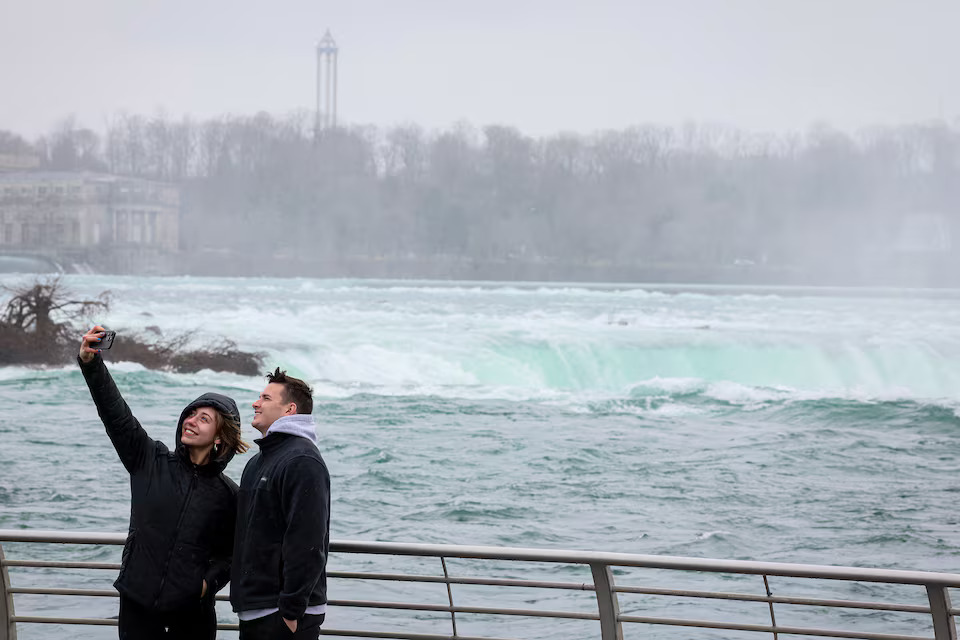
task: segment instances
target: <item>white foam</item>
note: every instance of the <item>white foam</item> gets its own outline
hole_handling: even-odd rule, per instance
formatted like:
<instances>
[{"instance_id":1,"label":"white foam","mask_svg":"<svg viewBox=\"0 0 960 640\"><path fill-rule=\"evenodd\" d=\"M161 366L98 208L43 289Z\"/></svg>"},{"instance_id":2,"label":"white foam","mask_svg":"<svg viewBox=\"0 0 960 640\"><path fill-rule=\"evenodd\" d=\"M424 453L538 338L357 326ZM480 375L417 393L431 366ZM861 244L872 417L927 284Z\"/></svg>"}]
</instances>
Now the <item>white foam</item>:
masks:
<instances>
[{"instance_id":1,"label":"white foam","mask_svg":"<svg viewBox=\"0 0 960 640\"><path fill-rule=\"evenodd\" d=\"M73 276L66 284L90 295L106 287L114 291L114 307L106 319L112 328L140 332L152 325L169 334L192 330L196 346L222 335L235 340L240 349L265 352L267 369L278 365L311 382L331 398L357 393L508 399L585 403L601 398L702 394L705 398L746 407L810 397L909 398L960 398L960 332L953 313L932 301L784 298L743 290L731 295L709 295L699 291L661 292L632 287L493 283L464 284L294 279L152 278ZM228 384L245 388L263 380L228 380Z\"/></svg>"},{"instance_id":2,"label":"white foam","mask_svg":"<svg viewBox=\"0 0 960 640\"><path fill-rule=\"evenodd\" d=\"M773 388L761 387L755 387L727 381L721 381L707 385L705 395L714 399L731 404L739 405L746 409L759 408L768 404L798 398L795 390L784 387Z\"/></svg>"},{"instance_id":3,"label":"white foam","mask_svg":"<svg viewBox=\"0 0 960 640\"><path fill-rule=\"evenodd\" d=\"M700 392L704 390L707 385L704 380L697 378L665 378L656 377L643 381L631 389L631 395L644 394L649 391L657 392L661 392L668 395L681 395Z\"/></svg>"},{"instance_id":4,"label":"white foam","mask_svg":"<svg viewBox=\"0 0 960 640\"><path fill-rule=\"evenodd\" d=\"M36 367L14 366L10 366L0 367L0 381L13 381L25 379L47 378L54 379L61 377L65 373L76 370L76 365L65 365L63 366L40 366Z\"/></svg>"},{"instance_id":5,"label":"white foam","mask_svg":"<svg viewBox=\"0 0 960 640\"><path fill-rule=\"evenodd\" d=\"M699 540L707 540L716 537L726 535L730 535L730 531L719 530L714 531L702 532L695 537Z\"/></svg>"}]
</instances>

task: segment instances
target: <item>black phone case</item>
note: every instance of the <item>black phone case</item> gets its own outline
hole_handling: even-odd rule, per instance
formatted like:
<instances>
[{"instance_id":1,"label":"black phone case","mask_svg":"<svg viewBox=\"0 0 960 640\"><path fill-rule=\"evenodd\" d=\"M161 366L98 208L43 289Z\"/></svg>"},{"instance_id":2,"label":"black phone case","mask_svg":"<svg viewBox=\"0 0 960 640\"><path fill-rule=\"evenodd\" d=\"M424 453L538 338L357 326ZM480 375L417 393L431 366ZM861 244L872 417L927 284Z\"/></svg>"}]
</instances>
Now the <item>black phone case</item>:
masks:
<instances>
[{"instance_id":1,"label":"black phone case","mask_svg":"<svg viewBox=\"0 0 960 640\"><path fill-rule=\"evenodd\" d=\"M97 345L97 349L110 349L112 346L116 335L116 331L106 331Z\"/></svg>"}]
</instances>

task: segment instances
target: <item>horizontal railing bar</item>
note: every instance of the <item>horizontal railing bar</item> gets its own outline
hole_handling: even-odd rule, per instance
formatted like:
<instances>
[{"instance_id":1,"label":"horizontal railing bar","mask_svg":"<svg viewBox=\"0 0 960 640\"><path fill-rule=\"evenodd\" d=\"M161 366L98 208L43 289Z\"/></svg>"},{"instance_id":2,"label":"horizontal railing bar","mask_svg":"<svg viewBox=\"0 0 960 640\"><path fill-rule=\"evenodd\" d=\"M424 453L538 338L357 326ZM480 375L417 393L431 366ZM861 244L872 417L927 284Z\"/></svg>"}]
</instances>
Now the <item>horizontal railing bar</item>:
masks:
<instances>
[{"instance_id":1,"label":"horizontal railing bar","mask_svg":"<svg viewBox=\"0 0 960 640\"><path fill-rule=\"evenodd\" d=\"M471 607L457 606L451 609L457 613L465 613L487 615L503 615L540 617L600 621L599 614L580 612L571 612L525 609L502 609L483 607Z\"/></svg>"},{"instance_id":2,"label":"horizontal railing bar","mask_svg":"<svg viewBox=\"0 0 960 640\"><path fill-rule=\"evenodd\" d=\"M352 638L393 638L397 640L451 640L452 636L429 633L413 633L378 631L370 631L342 629L325 629L320 629L320 635L329 636L342 636ZM117 626L117 620L109 618L46 618L38 616L15 616L10 618L10 622L21 622L31 624L66 624L108 626ZM489 636L466 636L458 635L456 640L516 640L511 638L496 638ZM222 622L217 625L217 631L237 631L241 626L236 623Z\"/></svg>"},{"instance_id":3,"label":"horizontal railing bar","mask_svg":"<svg viewBox=\"0 0 960 640\"><path fill-rule=\"evenodd\" d=\"M32 616L11 616L10 621L17 623L44 624L80 625L95 626L118 626L118 620L115 618L106 619L102 618L65 618ZM217 630L238 630L240 626L236 623L217 623Z\"/></svg>"},{"instance_id":4,"label":"horizontal railing bar","mask_svg":"<svg viewBox=\"0 0 960 640\"><path fill-rule=\"evenodd\" d=\"M721 573L756 574L789 577L960 587L960 574L834 566L646 555L621 553L459 545L340 540L330 542L330 551L334 553L347 553L439 557L471 559L525 561L567 564L584 564ZM124 544L127 535L119 533L49 531L35 530L8 530L0 530L0 542L42 542L92 544Z\"/></svg>"},{"instance_id":5,"label":"horizontal railing bar","mask_svg":"<svg viewBox=\"0 0 960 640\"><path fill-rule=\"evenodd\" d=\"M40 595L81 596L112 597L119 597L119 593L115 590L75 589L63 588L15 587L11 587L8 592L12 594ZM356 607L401 609L450 612L451 608L447 605L436 605L413 603L396 603L373 601L329 600L328 606L345 606ZM219 594L215 598L220 601L229 601L229 595ZM453 608L453 612L460 612L460 608ZM504 610L500 613L509 614L510 610ZM595 614L593 619L599 619Z\"/></svg>"},{"instance_id":6,"label":"horizontal railing bar","mask_svg":"<svg viewBox=\"0 0 960 640\"><path fill-rule=\"evenodd\" d=\"M34 561L12 560L5 560L0 562L0 566L11 567L52 568L83 569L106 569L119 570L122 566L118 563L69 562L51 561Z\"/></svg>"},{"instance_id":7,"label":"horizontal railing bar","mask_svg":"<svg viewBox=\"0 0 960 640\"><path fill-rule=\"evenodd\" d=\"M599 615L595 613L588 613L525 609L503 609L483 607L473 607L423 604L374 601L346 600L328 600L328 606L333 606L420 611L427 611L443 613L464 613L498 615L532 616L537 617L578 619L599 621Z\"/></svg>"},{"instance_id":8,"label":"horizontal railing bar","mask_svg":"<svg viewBox=\"0 0 960 640\"><path fill-rule=\"evenodd\" d=\"M321 635L370 638L377 638L403 640L453 640L454 636L449 635L396 632L367 631L363 630L347 630L331 629L321 628ZM517 639L503 638L456 635L454 640L515 640Z\"/></svg>"},{"instance_id":9,"label":"horizontal railing bar","mask_svg":"<svg viewBox=\"0 0 960 640\"><path fill-rule=\"evenodd\" d=\"M861 608L873 610L889 610L913 613L931 613L928 607L892 608L882 603L856 603L847 601L805 600L801 602L786 598L769 598L776 603L813 605L818 606L841 606L849 608ZM114 597L120 596L116 590L71 589L61 588L27 588L11 587L8 592L13 594L46 595ZM329 601L329 606L343 606L369 608L380 608L425 611L450 612L450 607L446 605L429 605L398 603L386 603L375 601ZM746 595L741 598L732 598L747 601L766 601L767 597ZM674 591L667 594L653 594L656 595L689 595L695 592L684 592ZM217 595L219 601L229 601L229 595ZM499 610L489 608L487 612L505 614ZM457 608L455 612L475 612ZM711 596L695 596L699 597L713 597ZM578 618L582 615L576 614Z\"/></svg>"},{"instance_id":10,"label":"horizontal railing bar","mask_svg":"<svg viewBox=\"0 0 960 640\"><path fill-rule=\"evenodd\" d=\"M471 585L496 586L510 586L593 591L595 587L589 583L574 583L520 580L484 578L465 578L453 577L448 579L441 576L429 576L413 574L382 574L359 572L329 572L327 577L346 579L398 581L433 583L445 583ZM122 565L100 563L80 562L34 561L7 560L0 562L0 566L36 568L97 569L106 569L119 570Z\"/></svg>"},{"instance_id":11,"label":"horizontal railing bar","mask_svg":"<svg viewBox=\"0 0 960 640\"><path fill-rule=\"evenodd\" d=\"M321 635L370 638L377 638L403 640L455 640L489 640L515 640L517 639L491 637L485 636L482 637L458 635L454 636L448 635L395 632L365 631L358 631L331 629L321 628Z\"/></svg>"},{"instance_id":12,"label":"horizontal railing bar","mask_svg":"<svg viewBox=\"0 0 960 640\"><path fill-rule=\"evenodd\" d=\"M770 602L781 604L866 609L930 614L929 606L839 600L796 598L732 593L661 589L645 587L618 586L614 588L615 592L643 595L657 595L752 602ZM449 583L456 584L490 586L509 586L594 591L593 585L588 583L560 583L520 580L476 578L450 578ZM345 579L394 580L434 583L444 583L448 579L438 576L414 576L402 574L383 574L331 572L330 577ZM40 595L117 595L116 591L100 593L85 590L37 589L11 588L9 592ZM77 568L90 568L89 563L80 567L62 567L60 563L43 563L42 567ZM10 561L11 566L25 566L18 561ZM960 611L952 608L951 615L957 615ZM217 596L221 600L228 600L230 596ZM34 562L26 566L36 566Z\"/></svg>"},{"instance_id":13,"label":"horizontal railing bar","mask_svg":"<svg viewBox=\"0 0 960 640\"><path fill-rule=\"evenodd\" d=\"M714 621L691 620L629 616L622 615L617 618L622 622L688 627L760 632L840 638L849 638L865 640L935 640L928 636L911 636L892 634L793 627L733 623L726 623Z\"/></svg>"},{"instance_id":14,"label":"horizontal railing bar","mask_svg":"<svg viewBox=\"0 0 960 640\"><path fill-rule=\"evenodd\" d=\"M448 635L395 632L385 632L358 630L343 630L322 628L321 635L352 637L377 638L403 640L451 640L452 636ZM29 616L16 616L11 618L11 622L22 623L85 625L106 626L117 626L119 622L115 619L80 618L61 618ZM457 635L455 640L515 640L509 638L481 637ZM217 623L217 630L238 630L240 625L236 623Z\"/></svg>"},{"instance_id":15,"label":"horizontal railing bar","mask_svg":"<svg viewBox=\"0 0 960 640\"><path fill-rule=\"evenodd\" d=\"M354 579L363 580L404 581L411 582L442 583L448 580L442 576L433 576L414 574L397 574L377 573L334 571L327 571L328 578Z\"/></svg>"},{"instance_id":16,"label":"horizontal railing bar","mask_svg":"<svg viewBox=\"0 0 960 640\"><path fill-rule=\"evenodd\" d=\"M599 620L599 616L596 614L573 612L537 610L484 608L468 607L456 607L452 608L447 605L369 601L329 600L327 606L334 606L404 610L417 611L477 613L503 615L537 616L563 618ZM100 590L58 589L39 589L18 588L9 590L13 593L44 595L116 596L120 595L116 591ZM218 596L218 600L227 600L229 596Z\"/></svg>"},{"instance_id":17,"label":"horizontal railing bar","mask_svg":"<svg viewBox=\"0 0 960 640\"><path fill-rule=\"evenodd\" d=\"M119 545L125 544L127 536L123 533L66 531L50 530L37 530L25 529L23 530L0 530L0 542L29 542L75 544L96 544Z\"/></svg>"},{"instance_id":18,"label":"horizontal railing bar","mask_svg":"<svg viewBox=\"0 0 960 640\"><path fill-rule=\"evenodd\" d=\"M929 637L902 635L792 627L742 624L660 618L641 618L630 616L619 616L622 622L641 623L674 626L789 634L839 638L851 638L865 640L933 640ZM117 626L117 619L89 618L69 618L26 616L12 616L11 623L32 623L78 625ZM324 629L321 634L328 635L380 638L396 638L406 640L430 640L451 639L449 635L391 633ZM239 630L239 624L221 623L216 626L218 630ZM466 636L457 636L458 640L497 640L486 637L470 638Z\"/></svg>"},{"instance_id":19,"label":"horizontal railing bar","mask_svg":"<svg viewBox=\"0 0 960 640\"><path fill-rule=\"evenodd\" d=\"M360 572L348 572L334 571L327 574L329 578L368 580L401 581L432 583L444 583L470 585L495 586L512 586L538 588L563 589L585 591L594 591L594 585L589 583L577 583L553 582L511 579L478 578L431 576L412 574L384 574Z\"/></svg>"},{"instance_id":20,"label":"horizontal railing bar","mask_svg":"<svg viewBox=\"0 0 960 640\"><path fill-rule=\"evenodd\" d=\"M119 597L119 592L114 589L106 590L84 589L54 588L24 587L10 587L7 592L13 594L38 595L88 596L101 597ZM229 594L217 594L214 598L218 601L229 601Z\"/></svg>"},{"instance_id":21,"label":"horizontal railing bar","mask_svg":"<svg viewBox=\"0 0 960 640\"><path fill-rule=\"evenodd\" d=\"M729 600L751 602L771 602L777 604L803 605L892 611L930 614L930 606L919 605L898 604L827 599L818 599L719 592L663 589L643 587L616 586L614 592L647 595L659 595L696 598Z\"/></svg>"},{"instance_id":22,"label":"horizontal railing bar","mask_svg":"<svg viewBox=\"0 0 960 640\"><path fill-rule=\"evenodd\" d=\"M881 603L858 603L847 601L777 598L768 598L776 603L859 608L874 610L888 610L912 613L930 613L929 607L903 605L901 609ZM8 592L14 594L76 596L119 597L119 593L115 590L71 589L61 588L25 588L11 587ZM439 605L405 605L401 603L371 603L376 601L329 601L329 606L346 606L370 608L382 608L449 612L449 606ZM767 601L767 597L745 595L741 598L730 598L735 600L752 601ZM653 595L689 595L696 592L673 591L669 593L656 593ZM217 601L229 601L229 595L217 595ZM697 597L723 597L723 595L702 595ZM453 610L460 613L460 608Z\"/></svg>"},{"instance_id":23,"label":"horizontal railing bar","mask_svg":"<svg viewBox=\"0 0 960 640\"><path fill-rule=\"evenodd\" d=\"M119 597L119 593L115 589L107 590L83 589L55 588L31 588L11 587L7 591L12 594L47 595L78 596Z\"/></svg>"},{"instance_id":24,"label":"horizontal railing bar","mask_svg":"<svg viewBox=\"0 0 960 640\"><path fill-rule=\"evenodd\" d=\"M812 578L905 584L949 586L960 587L960 574L818 565L710 559L618 553L500 547L357 541L333 541L331 545L331 552L342 553L425 556L470 559L525 561L570 564L605 564L609 566L695 571L718 573L764 574L786 577Z\"/></svg>"},{"instance_id":25,"label":"horizontal railing bar","mask_svg":"<svg viewBox=\"0 0 960 640\"><path fill-rule=\"evenodd\" d=\"M88 618L67 618L51 617L29 616L11 616L10 620L15 623L59 624L70 625L86 625L109 626L118 626L118 619Z\"/></svg>"},{"instance_id":26,"label":"horizontal railing bar","mask_svg":"<svg viewBox=\"0 0 960 640\"><path fill-rule=\"evenodd\" d=\"M798 598L717 592L661 589L645 587L616 587L614 591L624 593L643 595L655 595L754 602L771 602L779 604L849 608L924 614L930 614L929 606L841 600ZM543 583L534 581L481 579L461 579L451 578L450 583L491 586L515 586L545 588L560 588L592 591L594 585L570 583ZM88 596L99 596L116 597L120 594L115 590L10 587L7 592L14 594ZM358 574L354 576L332 576L340 578L352 578L366 575L368 579L389 580L403 578L382 574ZM221 601L229 601L229 595L220 594L215 597ZM445 578L437 577L426 581L443 583ZM952 609L950 615L957 615L960 611Z\"/></svg>"},{"instance_id":27,"label":"horizontal railing bar","mask_svg":"<svg viewBox=\"0 0 960 640\"><path fill-rule=\"evenodd\" d=\"M582 591L595 591L595 586L591 583L571 583L508 579L478 578L463 578L453 577L448 580L452 584L491 586L511 586L537 588L560 589Z\"/></svg>"},{"instance_id":28,"label":"horizontal railing bar","mask_svg":"<svg viewBox=\"0 0 960 640\"><path fill-rule=\"evenodd\" d=\"M924 614L930 614L929 606L841 600L799 598L732 593L661 589L645 587L616 587L613 591L630 594L729 600L749 602L769 602L794 605L877 610ZM592 591L594 585L570 583L542 583L534 581L479 579L462 579L450 578L451 584L465 584L491 586L518 586L542 588L564 588L574 590L578 589ZM117 590L106 590L11 587L8 592L14 594L45 595L95 596L118 597ZM388 574L356 574L366 575L371 579L393 580ZM219 601L229 601L229 595L220 594L216 596ZM444 578L438 577L427 582L444 582ZM959 611L951 609L951 615L956 615ZM355 576L333 576L341 578L351 578Z\"/></svg>"}]
</instances>

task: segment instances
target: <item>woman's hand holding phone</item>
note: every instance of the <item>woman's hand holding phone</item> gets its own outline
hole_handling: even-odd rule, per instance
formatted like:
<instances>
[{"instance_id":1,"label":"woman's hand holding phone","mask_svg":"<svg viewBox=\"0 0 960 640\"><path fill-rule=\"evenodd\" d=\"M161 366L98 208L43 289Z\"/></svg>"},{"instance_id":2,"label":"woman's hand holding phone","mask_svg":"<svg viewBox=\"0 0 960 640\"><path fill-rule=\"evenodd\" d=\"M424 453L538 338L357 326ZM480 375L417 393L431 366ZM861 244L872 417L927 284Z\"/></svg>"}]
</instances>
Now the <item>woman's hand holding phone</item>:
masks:
<instances>
[{"instance_id":1,"label":"woman's hand holding phone","mask_svg":"<svg viewBox=\"0 0 960 640\"><path fill-rule=\"evenodd\" d=\"M97 325L90 329L87 333L83 335L79 355L80 359L85 363L89 363L99 351L97 347L105 331L103 327Z\"/></svg>"}]
</instances>

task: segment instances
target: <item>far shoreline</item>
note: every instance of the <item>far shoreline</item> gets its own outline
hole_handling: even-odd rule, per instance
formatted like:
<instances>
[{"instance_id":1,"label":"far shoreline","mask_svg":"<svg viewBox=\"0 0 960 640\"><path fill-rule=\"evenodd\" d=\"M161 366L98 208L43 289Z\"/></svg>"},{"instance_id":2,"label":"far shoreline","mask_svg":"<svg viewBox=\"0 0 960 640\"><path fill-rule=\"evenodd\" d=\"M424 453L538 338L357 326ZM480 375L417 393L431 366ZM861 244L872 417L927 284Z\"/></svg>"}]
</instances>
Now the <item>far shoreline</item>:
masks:
<instances>
[{"instance_id":1,"label":"far shoreline","mask_svg":"<svg viewBox=\"0 0 960 640\"><path fill-rule=\"evenodd\" d=\"M10 271L0 271L0 279L15 278L31 278L60 275L79 280L104 278L129 280L209 280L314 281L335 286L358 286L374 289L386 289L402 287L457 289L515 289L529 291L541 289L564 290L637 291L675 295L689 294L711 296L721 295L750 296L895 299L900 298L931 299L960 299L960 287L899 286L883 285L767 284L725 282L721 283L687 282L557 280L523 280L464 278L324 276L320 275L197 274L181 273L154 274L142 273L81 273Z\"/></svg>"}]
</instances>

